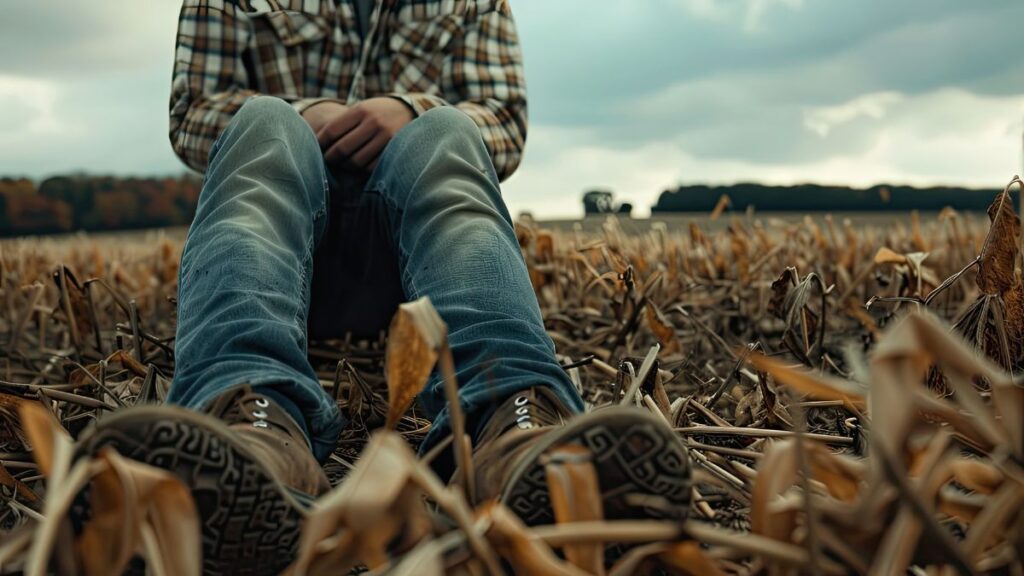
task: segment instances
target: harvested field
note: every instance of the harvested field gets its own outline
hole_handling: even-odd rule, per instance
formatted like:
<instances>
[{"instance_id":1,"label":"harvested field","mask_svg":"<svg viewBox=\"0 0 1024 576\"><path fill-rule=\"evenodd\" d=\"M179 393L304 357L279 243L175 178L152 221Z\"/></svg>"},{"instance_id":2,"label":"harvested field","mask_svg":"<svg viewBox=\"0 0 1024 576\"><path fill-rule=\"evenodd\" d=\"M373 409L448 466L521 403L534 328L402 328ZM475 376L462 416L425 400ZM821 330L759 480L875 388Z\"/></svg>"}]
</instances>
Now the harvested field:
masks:
<instances>
[{"instance_id":1,"label":"harvested field","mask_svg":"<svg viewBox=\"0 0 1024 576\"><path fill-rule=\"evenodd\" d=\"M665 419L689 446L693 465L693 502L688 523L603 521L591 464L571 459L551 461L547 470L559 523L528 528L499 503L471 510L461 489L446 487L413 452L429 425L408 402L436 362L447 376L445 333L423 301L402 308L388 340L314 342L309 353L323 383L352 421L326 468L337 489L321 499L308 520L294 574L342 574L362 566L382 574L499 573L506 569L523 574L925 574L982 573L1024 575L1024 391L1017 377L1024 368L1024 296L1020 220L1007 193L992 202L991 223L947 211L925 219L909 214L897 225L882 227L838 221L772 221L749 215L680 229L661 224L629 235L612 219L599 230L549 230L525 220L516 226L551 336L570 375L591 405L634 404ZM162 399L173 371L174 297L180 240L155 236L142 240L8 241L0 248L0 571L120 572L132 555L144 557L155 574L198 574L197 521L186 490L167 475L109 453L72 463L70 441L101 414ZM62 520L81 487L93 482L93 531L77 539Z\"/></svg>"}]
</instances>

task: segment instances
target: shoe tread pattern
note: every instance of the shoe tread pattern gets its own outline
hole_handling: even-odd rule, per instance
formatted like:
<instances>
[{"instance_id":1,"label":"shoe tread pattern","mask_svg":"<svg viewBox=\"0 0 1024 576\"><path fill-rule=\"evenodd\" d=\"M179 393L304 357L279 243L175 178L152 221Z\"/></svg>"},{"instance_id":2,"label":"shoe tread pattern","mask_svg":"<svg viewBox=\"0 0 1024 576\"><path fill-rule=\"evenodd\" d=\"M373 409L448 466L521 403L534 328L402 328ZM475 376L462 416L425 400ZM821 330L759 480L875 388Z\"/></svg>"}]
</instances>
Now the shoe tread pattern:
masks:
<instances>
[{"instance_id":1,"label":"shoe tread pattern","mask_svg":"<svg viewBox=\"0 0 1024 576\"><path fill-rule=\"evenodd\" d=\"M550 445L578 444L586 448L593 456L606 517L610 519L653 518L684 520L688 514L691 497L691 486L689 458L682 443L667 426L638 411L634 413L618 410L607 414L593 413L587 416L590 424L566 430L565 434L555 437ZM545 469L538 456L526 465L520 477L511 479L502 500L529 525L554 523ZM632 504L634 496L652 497L662 505L647 507Z\"/></svg>"},{"instance_id":2,"label":"shoe tread pattern","mask_svg":"<svg viewBox=\"0 0 1024 576\"><path fill-rule=\"evenodd\" d=\"M229 574L243 576L278 574L291 563L298 545L303 514L282 492L283 487L273 479L262 465L238 449L216 429L188 421L168 417L164 418L124 418L108 425L101 422L87 440L84 450L92 454L105 446L111 446L124 456L172 472L183 480L192 492L202 523L203 574Z\"/></svg>"}]
</instances>

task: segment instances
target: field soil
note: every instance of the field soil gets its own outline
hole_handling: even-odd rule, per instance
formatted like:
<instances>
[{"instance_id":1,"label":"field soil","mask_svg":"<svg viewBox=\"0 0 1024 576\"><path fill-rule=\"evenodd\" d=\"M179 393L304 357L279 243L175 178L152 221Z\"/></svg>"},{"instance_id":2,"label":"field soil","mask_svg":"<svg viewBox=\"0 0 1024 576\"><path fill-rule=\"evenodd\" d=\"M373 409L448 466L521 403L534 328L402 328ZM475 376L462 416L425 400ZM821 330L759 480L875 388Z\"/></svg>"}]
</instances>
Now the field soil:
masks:
<instances>
[{"instance_id":1,"label":"field soil","mask_svg":"<svg viewBox=\"0 0 1024 576\"><path fill-rule=\"evenodd\" d=\"M437 477L415 452L430 426L413 399L435 364L446 365L444 324L431 323L429 302L404 306L389 336L310 343L309 357L323 385L351 421L325 468L335 488L311 512L292 574L342 574L355 569L384 574L498 573L545 574L925 574L982 573L1024 575L1024 405L1024 314L1020 219L1008 193L995 198L987 216L954 213L865 215L715 214L634 220L613 217L539 223L522 217L515 226L546 325L563 365L591 409L616 403L649 412L669 425L690 450L693 490L688 522L605 520L589 460L552 459L546 470L558 522L528 527L500 502L470 507L463 489ZM173 377L177 270L183 230L0 241L0 572L116 573L146 563L154 573L197 574L201 561L196 543L182 527L197 527L194 508L175 480L111 454L72 459L70 445L96 418L140 404L161 402ZM88 538L67 524L68 508L89 486L93 520Z\"/></svg>"}]
</instances>

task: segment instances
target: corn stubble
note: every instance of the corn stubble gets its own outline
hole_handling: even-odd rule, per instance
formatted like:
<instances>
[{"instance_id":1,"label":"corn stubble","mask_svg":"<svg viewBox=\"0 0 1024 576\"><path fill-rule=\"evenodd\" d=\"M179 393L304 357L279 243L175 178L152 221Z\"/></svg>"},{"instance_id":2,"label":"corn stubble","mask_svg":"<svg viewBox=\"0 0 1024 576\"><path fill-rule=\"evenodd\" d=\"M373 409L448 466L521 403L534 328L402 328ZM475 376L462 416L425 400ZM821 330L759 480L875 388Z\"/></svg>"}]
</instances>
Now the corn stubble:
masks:
<instances>
[{"instance_id":1,"label":"corn stubble","mask_svg":"<svg viewBox=\"0 0 1024 576\"><path fill-rule=\"evenodd\" d=\"M994 199L987 224L948 210L925 224L913 213L906 224L885 229L810 219L795 224L747 214L709 232L697 225L678 231L661 224L629 235L612 219L597 233L547 231L525 219L516 228L551 336L569 375L590 405L631 404L664 418L688 445L695 470L691 519L685 523L604 520L594 468L576 446L558 446L546 469L557 523L530 528L500 502L472 508L472 448L459 410L454 411L452 446L462 477L447 486L414 451L430 426L413 401L435 368L451 400L457 385L445 326L427 299L407 304L398 311L387 338L314 343L309 354L323 385L352 420L326 467L335 487L310 512L291 574L338 574L365 569L382 574L500 573L507 568L522 574L1024 574L1024 391L1017 377L1024 369L1024 302L1020 221L1008 192ZM72 459L72 438L103 413L164 399L173 369L174 298L180 242L157 236L130 245L107 241L14 241L0 246L0 573L112 574L142 563L154 574L199 574L198 518L188 492L173 476L106 451L90 459ZM92 495L91 518L77 534L66 520L76 495L88 485Z\"/></svg>"}]
</instances>

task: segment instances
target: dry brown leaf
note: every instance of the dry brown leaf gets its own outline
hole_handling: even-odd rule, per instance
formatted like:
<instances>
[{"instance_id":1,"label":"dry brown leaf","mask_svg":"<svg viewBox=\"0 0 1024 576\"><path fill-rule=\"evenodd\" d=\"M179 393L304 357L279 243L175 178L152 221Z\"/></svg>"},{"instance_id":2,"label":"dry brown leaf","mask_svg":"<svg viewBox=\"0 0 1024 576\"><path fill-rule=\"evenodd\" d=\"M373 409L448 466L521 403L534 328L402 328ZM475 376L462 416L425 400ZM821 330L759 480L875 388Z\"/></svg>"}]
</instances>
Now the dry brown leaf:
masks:
<instances>
[{"instance_id":1,"label":"dry brown leaf","mask_svg":"<svg viewBox=\"0 0 1024 576\"><path fill-rule=\"evenodd\" d=\"M390 325L386 357L386 370L389 400L386 428L393 429L426 384L430 374L438 360L439 342L435 333L424 333L423 319L426 315L426 328L437 324L420 310L422 304L413 303L401 304Z\"/></svg>"},{"instance_id":2,"label":"dry brown leaf","mask_svg":"<svg viewBox=\"0 0 1024 576\"><path fill-rule=\"evenodd\" d=\"M598 521L604 519L602 495L595 468L592 462L593 455L586 448L576 445L566 445L551 449L545 455L545 470L552 507L557 524L570 524L575 522ZM581 543L568 545L564 549L566 560L591 574L600 575L604 574L604 543Z\"/></svg>"},{"instance_id":3,"label":"dry brown leaf","mask_svg":"<svg viewBox=\"0 0 1024 576\"><path fill-rule=\"evenodd\" d=\"M1021 230L1020 220L1014 209L1013 200L1008 191L1004 191L993 201L988 210L991 227L981 251L981 259L976 278L978 286L983 292L1001 294L1007 292L1020 280L1016 271Z\"/></svg>"},{"instance_id":4,"label":"dry brown leaf","mask_svg":"<svg viewBox=\"0 0 1024 576\"><path fill-rule=\"evenodd\" d=\"M925 239L921 229L920 215L918 211L916 210L911 212L911 239L912 243L917 250L921 252L926 252L930 249L929 244Z\"/></svg>"},{"instance_id":5,"label":"dry brown leaf","mask_svg":"<svg viewBox=\"0 0 1024 576\"><path fill-rule=\"evenodd\" d=\"M993 202L988 211L990 228L981 251L976 281L983 293L1000 295L1005 311L1005 322L994 328L1000 332L1000 338L1010 340L1003 345L1012 348L998 356L1011 356L1015 364L1019 362L1024 349L1024 282L1021 277L1021 257L1020 253L1021 225L1009 192L1010 186L1021 181L1015 178ZM991 354L993 350L986 346L986 350Z\"/></svg>"},{"instance_id":6,"label":"dry brown leaf","mask_svg":"<svg viewBox=\"0 0 1024 576\"><path fill-rule=\"evenodd\" d=\"M92 518L84 527L77 546L87 575L122 574L133 554L141 553L152 573L160 575L200 575L202 564L199 517L189 489L177 478L163 470L123 458L114 451L106 450L97 459L105 465L94 477L91 492Z\"/></svg>"},{"instance_id":7,"label":"dry brown leaf","mask_svg":"<svg viewBox=\"0 0 1024 576\"><path fill-rule=\"evenodd\" d=\"M1007 537L1006 531L1010 526L1015 517L1019 515L1024 504L1024 489L1018 484L1007 482L991 497L984 508L975 518L964 542L964 548L970 558L977 560L983 552L992 546L999 540Z\"/></svg>"},{"instance_id":8,"label":"dry brown leaf","mask_svg":"<svg viewBox=\"0 0 1024 576\"><path fill-rule=\"evenodd\" d=\"M23 427L29 438L37 464L48 480L46 497L43 508L43 521L37 526L30 547L26 552L24 573L28 576L41 576L46 573L62 522L74 497L87 483L93 471L88 461L80 461L72 467L72 443L69 436L48 411L39 404L26 402L21 405L19 412Z\"/></svg>"},{"instance_id":9,"label":"dry brown leaf","mask_svg":"<svg viewBox=\"0 0 1024 576\"><path fill-rule=\"evenodd\" d=\"M440 365L440 371L443 381L451 429L454 439L453 445L456 467L456 474L460 476L458 484L464 490L469 500L473 500L475 476L473 471L471 439L466 431L466 422L459 397L452 352L448 345L448 329L428 297L421 297L415 301L402 304L398 313L406 319L401 321L413 327L428 349L433 350ZM389 393L396 395L395 401L389 403L389 421L401 417L399 413L392 415L397 404L403 400L408 405L412 386L392 391L392 385L389 380ZM418 377L423 363L410 368L409 383L413 383L412 376ZM420 362L430 357L421 355Z\"/></svg>"},{"instance_id":10,"label":"dry brown leaf","mask_svg":"<svg viewBox=\"0 0 1024 576\"><path fill-rule=\"evenodd\" d=\"M676 352L679 346L674 327L671 322L657 306L653 302L647 301L645 315L649 326L653 332L665 348L668 353Z\"/></svg>"},{"instance_id":11,"label":"dry brown leaf","mask_svg":"<svg viewBox=\"0 0 1024 576\"><path fill-rule=\"evenodd\" d=\"M863 463L857 461L849 457L832 453L827 448L820 444L812 442L805 442L804 447L808 454L809 466L813 478L823 483L831 495L838 500L849 503L855 502L860 494L865 471Z\"/></svg>"},{"instance_id":12,"label":"dry brown leaf","mask_svg":"<svg viewBox=\"0 0 1024 576\"><path fill-rule=\"evenodd\" d=\"M485 535L499 553L511 566L515 574L528 574L532 576L587 576L586 572L558 558L548 545L535 536L516 515L502 505L494 502L483 505L481 515L490 520L490 526Z\"/></svg>"},{"instance_id":13,"label":"dry brown leaf","mask_svg":"<svg viewBox=\"0 0 1024 576\"><path fill-rule=\"evenodd\" d=\"M850 382L834 377L812 373L806 370L793 368L775 359L759 353L752 353L749 357L749 361L759 370L766 372L774 377L776 382L787 386L818 400L840 400L849 408L855 410L862 410L865 405L865 391Z\"/></svg>"},{"instance_id":14,"label":"dry brown leaf","mask_svg":"<svg viewBox=\"0 0 1024 576\"><path fill-rule=\"evenodd\" d=\"M970 524L974 522L978 515L983 510L988 498L984 496L976 495L968 495L959 490L947 487L939 493L937 509L946 514L966 524Z\"/></svg>"},{"instance_id":15,"label":"dry brown leaf","mask_svg":"<svg viewBox=\"0 0 1024 576\"><path fill-rule=\"evenodd\" d=\"M905 365L915 374L931 363L937 363L945 370L949 381L955 382L953 376L958 375L968 380L975 377L982 377L991 385L993 399L991 411L997 417L990 423L990 410L981 403L976 393L968 393L966 386L961 387L961 392L955 399L970 409L975 419L984 418L985 430L1000 430L999 443L1007 443L1018 457L1024 454L1024 428L1018 424L1024 420L1024 388L1014 382L1012 378L988 358L979 354L930 314L917 313L909 316L890 331L888 337L879 342L874 357L886 357L898 363L902 357L910 363ZM901 382L920 382L909 374L894 377ZM918 388L919 401L923 401L922 389Z\"/></svg>"},{"instance_id":16,"label":"dry brown leaf","mask_svg":"<svg viewBox=\"0 0 1024 576\"><path fill-rule=\"evenodd\" d=\"M958 458L949 462L952 475L958 483L969 489L986 494L993 494L1005 480L1005 476L997 467L976 459Z\"/></svg>"},{"instance_id":17,"label":"dry brown leaf","mask_svg":"<svg viewBox=\"0 0 1024 576\"><path fill-rule=\"evenodd\" d=\"M887 526L887 530L875 553L869 573L873 575L886 576L901 576L906 574L913 559L915 548L921 536L922 530L921 522L908 507L902 506L893 522Z\"/></svg>"},{"instance_id":18,"label":"dry brown leaf","mask_svg":"<svg viewBox=\"0 0 1024 576\"><path fill-rule=\"evenodd\" d=\"M792 267L787 267L783 272L771 285L772 296L770 298L768 310L780 319L785 319L786 310L784 303L789 292L798 281L796 269Z\"/></svg>"},{"instance_id":19,"label":"dry brown leaf","mask_svg":"<svg viewBox=\"0 0 1024 576\"><path fill-rule=\"evenodd\" d=\"M794 485L797 475L797 456L795 443L790 441L769 444L758 467L758 473L752 492L750 518L752 532L777 540L788 542L792 542L792 533L797 521L797 513L791 509L778 512L772 510L775 501L782 496Z\"/></svg>"},{"instance_id":20,"label":"dry brown leaf","mask_svg":"<svg viewBox=\"0 0 1024 576\"><path fill-rule=\"evenodd\" d=\"M107 358L108 363L121 363L123 367L129 370L137 376L144 376L148 373L146 367L140 362L130 353L124 350L117 350Z\"/></svg>"},{"instance_id":21,"label":"dry brown leaf","mask_svg":"<svg viewBox=\"0 0 1024 576\"><path fill-rule=\"evenodd\" d=\"M878 547L870 573L897 576L905 574L915 557L915 552L920 548L919 541L926 527L922 521L919 513L910 502L898 502L897 507L898 511L894 522L885 526L882 540ZM908 467L914 477L908 483L920 497L920 501L930 508L942 485L948 481L946 462L950 450L951 434L943 430L931 438L927 446L918 451L912 464ZM925 542L925 548L931 543Z\"/></svg>"},{"instance_id":22,"label":"dry brown leaf","mask_svg":"<svg viewBox=\"0 0 1024 576\"><path fill-rule=\"evenodd\" d=\"M988 360L973 351L930 314L914 313L902 320L879 341L871 357L872 373L874 377L871 388L870 407L873 421L877 419L885 431L872 437L886 443L894 442L888 448L896 449L905 440L914 420L912 415L917 405L932 397L923 384L930 367L937 363L945 370L969 377L977 375L1003 384L1009 378ZM901 452L891 452L895 456Z\"/></svg>"},{"instance_id":23,"label":"dry brown leaf","mask_svg":"<svg viewBox=\"0 0 1024 576\"><path fill-rule=\"evenodd\" d=\"M106 451L94 460L84 456L72 465L72 444L69 436L41 405L25 402L21 408L21 419L32 443L39 467L48 477L48 487L43 512L44 519L38 528L26 561L26 574L44 574L71 502L92 479L92 520L85 525L81 538L75 544L75 560L86 575L122 573L133 553L141 553L151 571L158 575L198 576L201 571L201 547L198 515L188 489L168 472L120 457L116 452Z\"/></svg>"},{"instance_id":24,"label":"dry brown leaf","mask_svg":"<svg viewBox=\"0 0 1024 576\"><path fill-rule=\"evenodd\" d=\"M400 535L412 544L420 541L430 528L421 499L421 491L412 480L415 467L421 466L406 443L398 436L388 432L379 432L373 436L355 468L341 485L320 499L311 512L304 527L296 560L290 570L296 574L320 575L343 573L360 563L376 569L389 562L388 545Z\"/></svg>"},{"instance_id":25,"label":"dry brown leaf","mask_svg":"<svg viewBox=\"0 0 1024 576\"><path fill-rule=\"evenodd\" d=\"M69 467L70 461L64 462L62 457L71 453L73 443L70 436L48 410L40 404L31 402L22 402L19 406L19 413L21 421L21 426L27 435L32 446L33 455L42 473L48 477L58 473L55 466L62 466Z\"/></svg>"},{"instance_id":26,"label":"dry brown leaf","mask_svg":"<svg viewBox=\"0 0 1024 576\"><path fill-rule=\"evenodd\" d=\"M25 401L20 397L8 394L0 393L0 446L9 446L19 451L23 446L25 442L24 433L19 423L19 406Z\"/></svg>"},{"instance_id":27,"label":"dry brown leaf","mask_svg":"<svg viewBox=\"0 0 1024 576\"><path fill-rule=\"evenodd\" d=\"M892 250L886 247L881 247L877 252L874 258L874 262L876 265L887 264L905 264L907 261L907 257Z\"/></svg>"}]
</instances>

